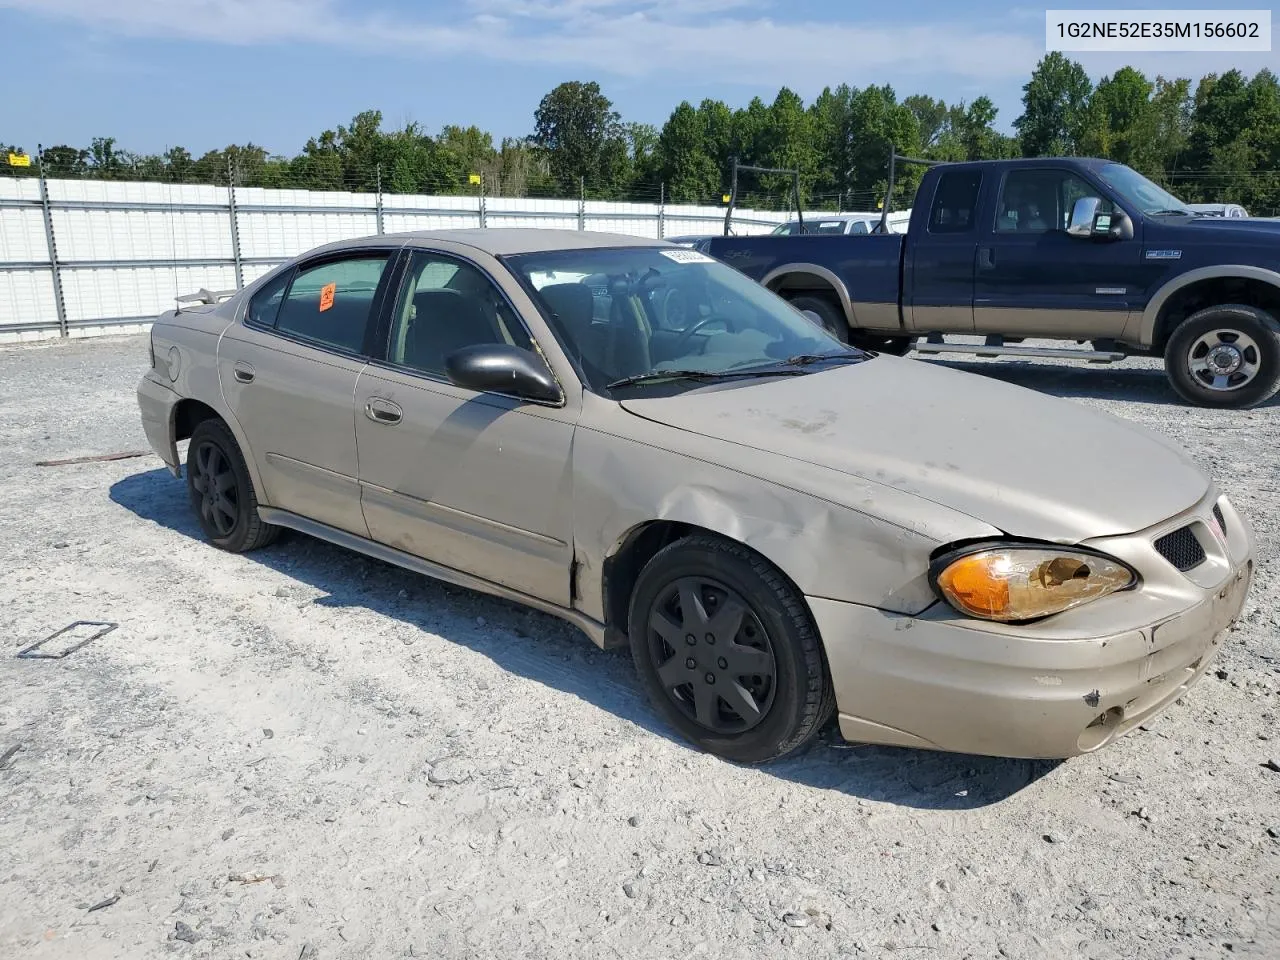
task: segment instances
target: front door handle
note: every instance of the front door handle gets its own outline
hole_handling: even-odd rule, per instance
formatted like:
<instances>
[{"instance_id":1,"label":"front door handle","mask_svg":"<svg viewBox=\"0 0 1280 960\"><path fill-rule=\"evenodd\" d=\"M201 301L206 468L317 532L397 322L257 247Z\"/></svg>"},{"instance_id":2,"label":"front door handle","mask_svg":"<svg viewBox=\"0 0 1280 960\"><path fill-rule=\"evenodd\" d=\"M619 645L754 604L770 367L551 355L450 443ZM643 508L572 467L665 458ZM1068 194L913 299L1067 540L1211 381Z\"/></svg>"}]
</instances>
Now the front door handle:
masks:
<instances>
[{"instance_id":1,"label":"front door handle","mask_svg":"<svg viewBox=\"0 0 1280 960\"><path fill-rule=\"evenodd\" d=\"M366 416L375 423L387 425L393 425L400 422L404 413L397 404L381 398L373 397L366 402L365 409Z\"/></svg>"},{"instance_id":2,"label":"front door handle","mask_svg":"<svg viewBox=\"0 0 1280 960\"><path fill-rule=\"evenodd\" d=\"M255 375L255 371L252 365L243 361L236 361L233 365L233 375L238 382L246 384L251 383L254 379Z\"/></svg>"},{"instance_id":3,"label":"front door handle","mask_svg":"<svg viewBox=\"0 0 1280 960\"><path fill-rule=\"evenodd\" d=\"M987 247L980 247L978 251L978 263L979 269L992 269L995 265L995 258L993 248Z\"/></svg>"}]
</instances>

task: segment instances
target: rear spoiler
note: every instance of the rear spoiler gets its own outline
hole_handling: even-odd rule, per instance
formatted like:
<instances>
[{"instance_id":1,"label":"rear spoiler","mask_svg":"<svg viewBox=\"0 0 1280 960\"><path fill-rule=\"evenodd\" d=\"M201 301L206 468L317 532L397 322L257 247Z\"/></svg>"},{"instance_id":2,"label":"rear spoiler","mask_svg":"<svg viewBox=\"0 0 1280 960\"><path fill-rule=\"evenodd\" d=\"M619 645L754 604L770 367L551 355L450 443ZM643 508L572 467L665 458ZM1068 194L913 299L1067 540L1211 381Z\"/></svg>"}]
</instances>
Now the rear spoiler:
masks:
<instances>
[{"instance_id":1,"label":"rear spoiler","mask_svg":"<svg viewBox=\"0 0 1280 960\"><path fill-rule=\"evenodd\" d=\"M175 297L178 307L177 312L181 312L184 304L214 305L235 295L240 290L234 289L228 290L212 291L202 288L195 293Z\"/></svg>"}]
</instances>

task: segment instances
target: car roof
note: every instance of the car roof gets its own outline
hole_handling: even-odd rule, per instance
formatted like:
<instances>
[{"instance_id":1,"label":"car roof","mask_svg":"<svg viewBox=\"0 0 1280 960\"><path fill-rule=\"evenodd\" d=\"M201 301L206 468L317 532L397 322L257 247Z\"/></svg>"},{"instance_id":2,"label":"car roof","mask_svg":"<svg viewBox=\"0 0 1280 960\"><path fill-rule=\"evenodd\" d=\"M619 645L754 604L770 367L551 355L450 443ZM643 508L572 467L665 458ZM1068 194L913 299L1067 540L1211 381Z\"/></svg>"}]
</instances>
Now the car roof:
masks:
<instances>
[{"instance_id":1,"label":"car roof","mask_svg":"<svg viewBox=\"0 0 1280 960\"><path fill-rule=\"evenodd\" d=\"M494 228L469 228L428 231L415 231L382 236L405 240L408 246L428 246L439 241L464 244L495 256L574 249L667 246L668 241L613 233L563 229L498 227Z\"/></svg>"}]
</instances>

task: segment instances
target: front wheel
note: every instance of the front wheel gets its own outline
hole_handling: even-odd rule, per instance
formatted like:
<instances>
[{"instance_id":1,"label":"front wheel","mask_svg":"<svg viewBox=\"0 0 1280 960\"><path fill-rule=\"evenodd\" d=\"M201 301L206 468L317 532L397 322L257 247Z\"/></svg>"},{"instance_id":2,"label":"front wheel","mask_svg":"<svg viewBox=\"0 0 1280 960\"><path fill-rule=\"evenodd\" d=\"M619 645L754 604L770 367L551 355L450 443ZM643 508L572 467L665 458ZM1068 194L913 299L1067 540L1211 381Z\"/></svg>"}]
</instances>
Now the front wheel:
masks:
<instances>
[{"instance_id":1,"label":"front wheel","mask_svg":"<svg viewBox=\"0 0 1280 960\"><path fill-rule=\"evenodd\" d=\"M1175 328L1166 345L1164 354L1166 373L1176 392L1187 401L1201 406L1224 408L1249 408L1266 401L1280 391L1280 325L1272 315L1256 307L1232 304L1206 308L1189 316Z\"/></svg>"},{"instance_id":2,"label":"front wheel","mask_svg":"<svg viewBox=\"0 0 1280 960\"><path fill-rule=\"evenodd\" d=\"M630 646L640 680L656 709L684 737L712 753L736 762L762 763L795 751L815 736L834 710L834 696L817 632L802 596L771 564L739 544L711 536L694 536L674 543L659 551L640 573L632 598L629 619Z\"/></svg>"}]
</instances>

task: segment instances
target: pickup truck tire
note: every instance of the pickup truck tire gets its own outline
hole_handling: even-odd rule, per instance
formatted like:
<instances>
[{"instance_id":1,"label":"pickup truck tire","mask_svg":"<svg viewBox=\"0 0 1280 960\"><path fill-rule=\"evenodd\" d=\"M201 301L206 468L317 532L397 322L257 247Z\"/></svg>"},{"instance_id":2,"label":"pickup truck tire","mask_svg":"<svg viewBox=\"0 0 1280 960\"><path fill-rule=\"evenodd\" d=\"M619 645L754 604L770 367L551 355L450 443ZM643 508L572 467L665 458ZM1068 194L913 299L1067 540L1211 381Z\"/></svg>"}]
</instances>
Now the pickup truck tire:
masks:
<instances>
[{"instance_id":1,"label":"pickup truck tire","mask_svg":"<svg viewBox=\"0 0 1280 960\"><path fill-rule=\"evenodd\" d=\"M788 301L798 310L810 311L819 316L825 329L842 341L862 349L902 356L910 349L912 341L910 337L884 337L850 329L840 307L832 300L822 296L800 295Z\"/></svg>"},{"instance_id":2,"label":"pickup truck tire","mask_svg":"<svg viewBox=\"0 0 1280 960\"><path fill-rule=\"evenodd\" d=\"M1166 373L1174 389L1183 399L1200 406L1224 408L1249 408L1266 401L1280 391L1280 323L1268 312L1252 306L1237 304L1225 304L1200 310L1179 323L1168 340L1164 353Z\"/></svg>"},{"instance_id":3,"label":"pickup truck tire","mask_svg":"<svg viewBox=\"0 0 1280 960\"><path fill-rule=\"evenodd\" d=\"M810 295L799 295L788 300L796 310L812 312L819 317L824 328L843 342L848 342L849 330L847 322L838 305L826 297Z\"/></svg>"}]
</instances>

